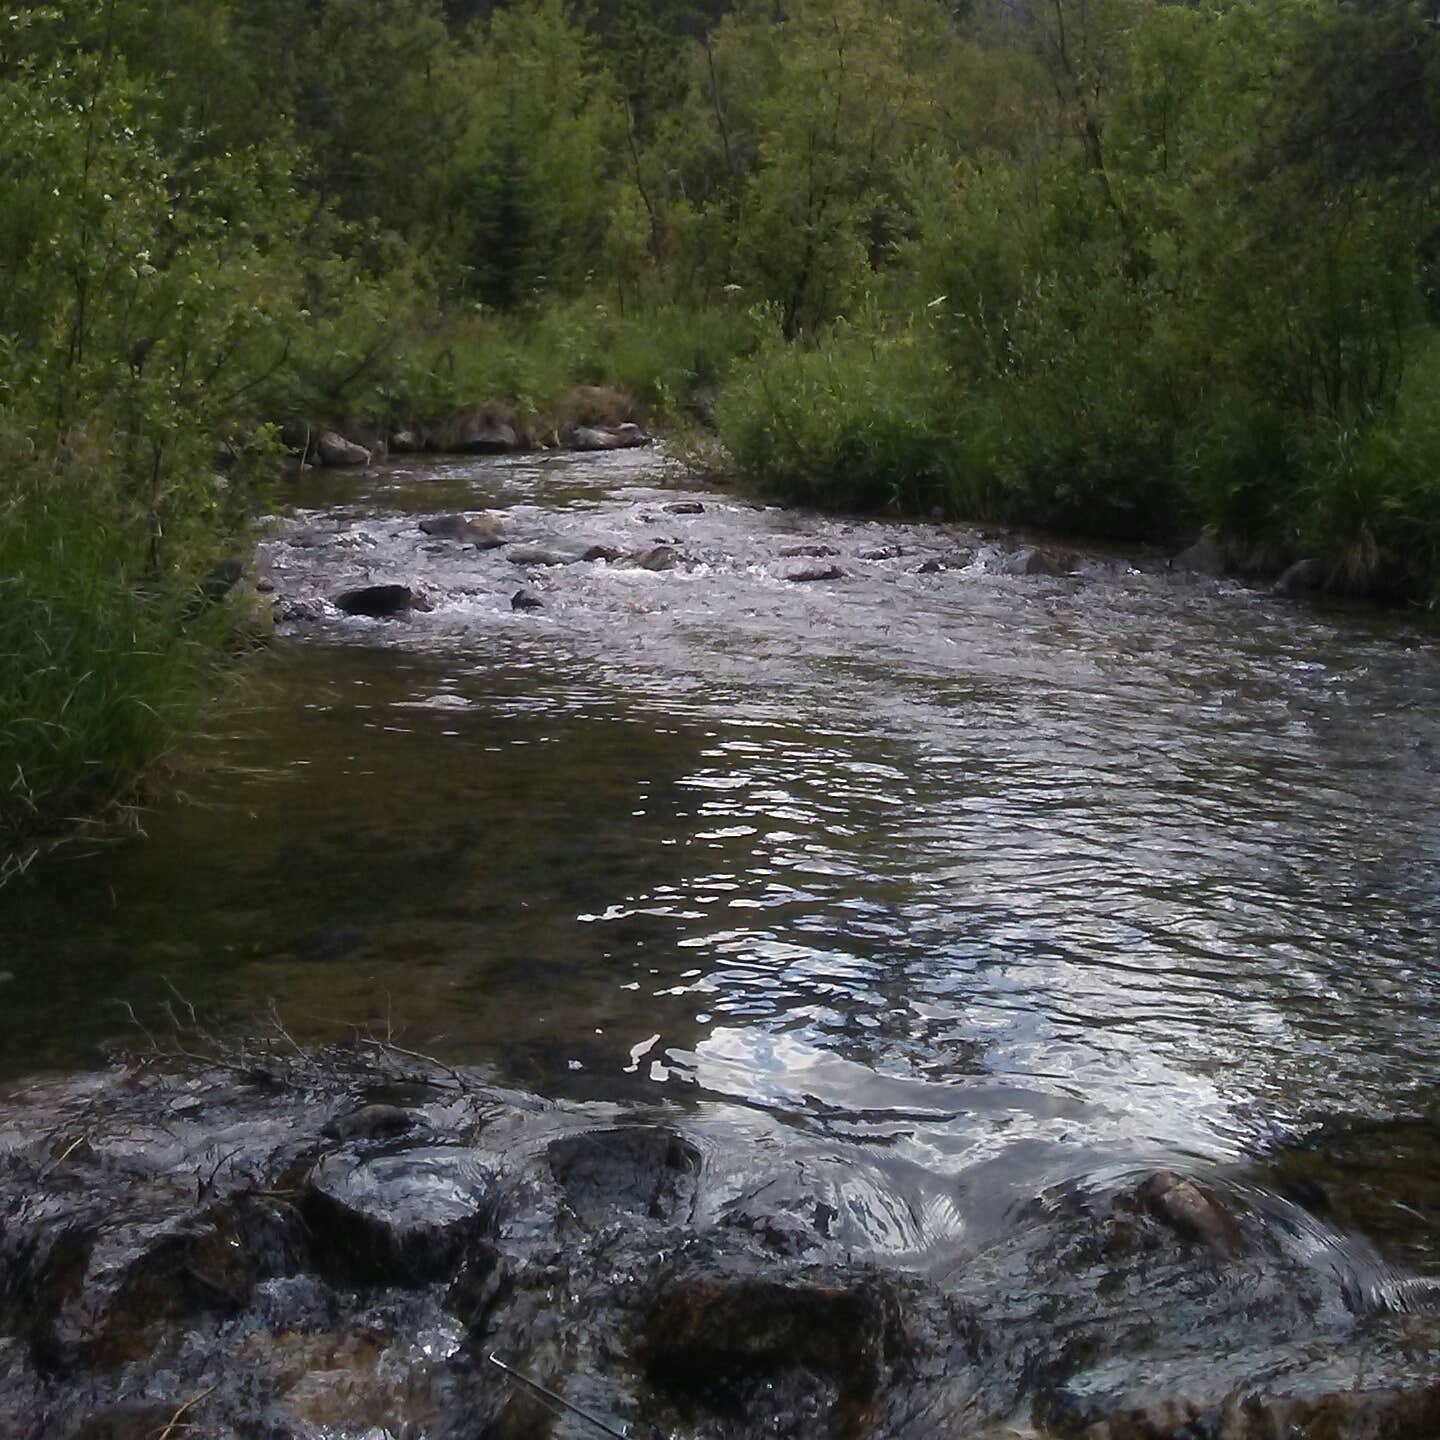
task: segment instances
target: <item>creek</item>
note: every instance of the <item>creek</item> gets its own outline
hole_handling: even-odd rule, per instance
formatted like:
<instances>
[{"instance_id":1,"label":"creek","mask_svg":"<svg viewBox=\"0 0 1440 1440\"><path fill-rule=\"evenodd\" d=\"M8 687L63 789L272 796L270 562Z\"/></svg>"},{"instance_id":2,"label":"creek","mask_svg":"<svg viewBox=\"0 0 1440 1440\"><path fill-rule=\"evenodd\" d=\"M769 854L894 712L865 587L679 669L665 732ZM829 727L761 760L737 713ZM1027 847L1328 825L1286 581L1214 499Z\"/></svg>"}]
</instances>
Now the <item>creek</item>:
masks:
<instances>
[{"instance_id":1,"label":"creek","mask_svg":"<svg viewBox=\"0 0 1440 1440\"><path fill-rule=\"evenodd\" d=\"M675 1125L730 1182L725 1205L766 1190L788 1216L797 1189L832 1213L825 1239L918 1284L965 1289L977 1256L1008 1305L1037 1282L1064 1296L1064 1324L1124 1330L1105 1307L1132 1291L1076 1240L1096 1212L1166 1216L1134 1198L1158 1171L1270 1239L1258 1266L1222 1306L1177 1282L1164 1352L1138 1368L1089 1341L1054 1372L1105 1374L1096 1406L1011 1384L1024 1421L968 1396L866 1422L852 1433L954 1434L1261 1435L1261 1430L1095 1429L1138 1384L1212 1400L1277 1369L1276 1346L1434 1357L1426 1280L1440 1274L1439 825L1440 662L1430 632L1403 616L1296 605L1234 583L1173 573L1153 554L1057 551L961 527L815 517L698 486L654 451L404 461L303 477L259 544L259 569L289 619L247 675L245 705L200 746L181 799L146 817L146 837L56 856L1 896L0 1078L86 1072L185 997L217 1034L282 1022L301 1045L371 1036L565 1106ZM349 588L407 584L432 607L384 620L348 617L327 603ZM487 549L421 531L420 520L484 510L503 516L505 545ZM751 1432L701 1407L665 1413L675 1434ZM1226 1241L1202 1223L1188 1230L1222 1291ZM788 1399L788 1434L842 1430ZM997 1279L1042 1211L1049 1228L1006 1282ZM374 1415L314 1435L401 1435ZM1359 1384L1342 1365L1316 1392ZM1264 1310L1276 1285L1293 1303Z\"/></svg>"}]
</instances>

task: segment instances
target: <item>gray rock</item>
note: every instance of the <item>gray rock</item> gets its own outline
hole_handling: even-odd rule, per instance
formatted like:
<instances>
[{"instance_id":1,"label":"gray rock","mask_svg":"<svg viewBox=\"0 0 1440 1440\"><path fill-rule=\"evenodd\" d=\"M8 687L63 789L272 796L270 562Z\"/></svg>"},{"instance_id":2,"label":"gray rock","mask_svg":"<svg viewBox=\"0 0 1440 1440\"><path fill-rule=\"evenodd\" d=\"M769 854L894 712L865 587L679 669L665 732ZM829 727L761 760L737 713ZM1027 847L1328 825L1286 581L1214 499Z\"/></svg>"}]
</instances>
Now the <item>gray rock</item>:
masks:
<instances>
[{"instance_id":1,"label":"gray rock","mask_svg":"<svg viewBox=\"0 0 1440 1440\"><path fill-rule=\"evenodd\" d=\"M429 611L434 607L423 595L402 584L380 584L348 590L336 597L334 602L338 609L349 615L387 618L413 611Z\"/></svg>"},{"instance_id":2,"label":"gray rock","mask_svg":"<svg viewBox=\"0 0 1440 1440\"><path fill-rule=\"evenodd\" d=\"M605 451L637 447L648 443L648 439L637 425L628 422L609 427L576 425L562 433L562 440L572 448L581 451Z\"/></svg>"},{"instance_id":3,"label":"gray rock","mask_svg":"<svg viewBox=\"0 0 1440 1440\"><path fill-rule=\"evenodd\" d=\"M589 546L581 555L580 560L587 562L595 562L599 561L612 562L620 560L624 554L618 548L601 544Z\"/></svg>"},{"instance_id":4,"label":"gray rock","mask_svg":"<svg viewBox=\"0 0 1440 1440\"><path fill-rule=\"evenodd\" d=\"M481 549L495 548L505 543L503 536L504 522L499 516L483 513L472 516L454 514L428 518L419 522L420 531L430 536L461 541Z\"/></svg>"},{"instance_id":5,"label":"gray rock","mask_svg":"<svg viewBox=\"0 0 1440 1440\"><path fill-rule=\"evenodd\" d=\"M634 553L631 558L637 567L648 571L659 572L670 570L678 567L682 558L679 551L667 544L658 544L647 550Z\"/></svg>"},{"instance_id":6,"label":"gray rock","mask_svg":"<svg viewBox=\"0 0 1440 1440\"><path fill-rule=\"evenodd\" d=\"M999 567L1002 574L1026 576L1044 575L1055 576L1066 574L1072 567L1073 557L1057 552L1050 552L1034 547L1027 546L1004 558Z\"/></svg>"},{"instance_id":7,"label":"gray rock","mask_svg":"<svg viewBox=\"0 0 1440 1440\"><path fill-rule=\"evenodd\" d=\"M838 550L826 544L818 543L803 543L784 547L779 552L780 556L786 558L806 557L819 558L833 557L839 554Z\"/></svg>"},{"instance_id":8,"label":"gray rock","mask_svg":"<svg viewBox=\"0 0 1440 1440\"><path fill-rule=\"evenodd\" d=\"M667 504L663 507L666 512L675 515L695 515L704 513L706 507L699 501L681 501Z\"/></svg>"},{"instance_id":9,"label":"gray rock","mask_svg":"<svg viewBox=\"0 0 1440 1440\"><path fill-rule=\"evenodd\" d=\"M1324 569L1318 560L1307 558L1295 562L1282 572L1272 587L1272 594L1289 597L1316 592L1323 588L1325 577Z\"/></svg>"},{"instance_id":10,"label":"gray rock","mask_svg":"<svg viewBox=\"0 0 1440 1440\"><path fill-rule=\"evenodd\" d=\"M583 552L556 549L535 545L509 546L505 557L510 563L523 566L544 567L554 567L578 563L583 557Z\"/></svg>"},{"instance_id":11,"label":"gray rock","mask_svg":"<svg viewBox=\"0 0 1440 1440\"><path fill-rule=\"evenodd\" d=\"M326 467L354 467L368 464L372 458L369 450L348 440L337 432L327 430L321 432L314 442L314 452Z\"/></svg>"},{"instance_id":12,"label":"gray rock","mask_svg":"<svg viewBox=\"0 0 1440 1440\"><path fill-rule=\"evenodd\" d=\"M492 1229L498 1206L498 1183L492 1171L480 1163L474 1152L462 1148L429 1147L359 1160L342 1153L326 1157L310 1175L301 1209L313 1239L319 1273L344 1282L416 1285L455 1273L470 1241Z\"/></svg>"},{"instance_id":13,"label":"gray rock","mask_svg":"<svg viewBox=\"0 0 1440 1440\"><path fill-rule=\"evenodd\" d=\"M286 597L275 602L274 609L277 622L300 623L313 623L323 619L327 613L324 601L314 598Z\"/></svg>"},{"instance_id":14,"label":"gray rock","mask_svg":"<svg viewBox=\"0 0 1440 1440\"><path fill-rule=\"evenodd\" d=\"M805 567L787 574L785 578L789 581L797 583L805 583L838 579L843 577L845 572L840 566L831 564L824 566L818 565Z\"/></svg>"},{"instance_id":15,"label":"gray rock","mask_svg":"<svg viewBox=\"0 0 1440 1440\"><path fill-rule=\"evenodd\" d=\"M468 454L496 454L513 452L520 448L518 435L514 425L507 420L488 417L482 414L459 416L452 426L445 448Z\"/></svg>"},{"instance_id":16,"label":"gray rock","mask_svg":"<svg viewBox=\"0 0 1440 1440\"><path fill-rule=\"evenodd\" d=\"M1223 576L1228 570L1227 558L1223 548L1213 536L1207 534L1200 537L1197 541L1174 557L1170 567L1176 570L1215 577Z\"/></svg>"},{"instance_id":17,"label":"gray rock","mask_svg":"<svg viewBox=\"0 0 1440 1440\"><path fill-rule=\"evenodd\" d=\"M901 558L905 552L900 545L880 546L856 552L856 558L865 561L883 561Z\"/></svg>"},{"instance_id":18,"label":"gray rock","mask_svg":"<svg viewBox=\"0 0 1440 1440\"><path fill-rule=\"evenodd\" d=\"M531 611L543 608L543 601L532 591L523 589L512 594L510 602L513 611Z\"/></svg>"}]
</instances>

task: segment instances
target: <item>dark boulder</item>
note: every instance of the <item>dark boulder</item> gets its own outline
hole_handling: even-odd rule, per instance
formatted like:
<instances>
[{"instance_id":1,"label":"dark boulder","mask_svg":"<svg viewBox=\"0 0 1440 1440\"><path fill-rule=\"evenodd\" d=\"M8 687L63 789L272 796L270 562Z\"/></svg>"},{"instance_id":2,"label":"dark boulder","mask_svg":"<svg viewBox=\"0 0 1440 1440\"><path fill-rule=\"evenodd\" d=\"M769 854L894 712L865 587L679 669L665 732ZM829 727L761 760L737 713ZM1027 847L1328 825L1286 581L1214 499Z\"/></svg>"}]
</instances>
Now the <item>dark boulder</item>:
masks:
<instances>
[{"instance_id":1,"label":"dark boulder","mask_svg":"<svg viewBox=\"0 0 1440 1440\"><path fill-rule=\"evenodd\" d=\"M703 503L698 501L680 501L667 504L662 508L668 513L676 515L696 515L704 513L705 507Z\"/></svg>"},{"instance_id":2,"label":"dark boulder","mask_svg":"<svg viewBox=\"0 0 1440 1440\"><path fill-rule=\"evenodd\" d=\"M433 608L430 602L422 595L403 584L380 584L348 590L336 597L334 602L338 609L349 615L377 618L389 618L412 611L428 611Z\"/></svg>"},{"instance_id":3,"label":"dark boulder","mask_svg":"<svg viewBox=\"0 0 1440 1440\"><path fill-rule=\"evenodd\" d=\"M701 1259L683 1264L659 1283L647 1316L638 1354L650 1380L659 1389L711 1411L745 1413L761 1396L769 1412L831 1410L831 1423L817 1425L811 1433L822 1434L846 1413L861 1409L879 1392L889 1364L902 1346L898 1298L882 1278L817 1268L783 1273L749 1271L744 1261Z\"/></svg>"},{"instance_id":4,"label":"dark boulder","mask_svg":"<svg viewBox=\"0 0 1440 1440\"><path fill-rule=\"evenodd\" d=\"M839 552L833 547L823 543L803 543L788 546L781 549L779 553L782 558L810 557L815 558L824 558L836 556Z\"/></svg>"},{"instance_id":5,"label":"dark boulder","mask_svg":"<svg viewBox=\"0 0 1440 1440\"><path fill-rule=\"evenodd\" d=\"M362 1159L343 1153L327 1156L309 1176L301 1209L311 1232L319 1273L342 1282L418 1285L455 1275L470 1244L493 1229L498 1203L497 1177L469 1149L433 1146Z\"/></svg>"},{"instance_id":6,"label":"dark boulder","mask_svg":"<svg viewBox=\"0 0 1440 1440\"><path fill-rule=\"evenodd\" d=\"M516 592L511 596L510 604L513 611L531 611L543 608L544 601L532 591L523 589Z\"/></svg>"},{"instance_id":7,"label":"dark boulder","mask_svg":"<svg viewBox=\"0 0 1440 1440\"><path fill-rule=\"evenodd\" d=\"M214 603L224 599L239 581L244 572L244 563L240 558L231 557L217 563L201 580L198 588L202 599L208 602Z\"/></svg>"},{"instance_id":8,"label":"dark boulder","mask_svg":"<svg viewBox=\"0 0 1440 1440\"><path fill-rule=\"evenodd\" d=\"M832 564L823 566L819 565L810 566L788 573L785 577L788 581L799 583L834 580L844 577L845 572L840 566Z\"/></svg>"},{"instance_id":9,"label":"dark boulder","mask_svg":"<svg viewBox=\"0 0 1440 1440\"><path fill-rule=\"evenodd\" d=\"M203 1314L237 1314L261 1279L291 1272L304 1263L306 1249L302 1227L291 1209L267 1198L241 1195L188 1216L150 1221L113 1219L83 1212L31 1216L17 1226L12 1215L7 1225L6 1287L24 1306L33 1352L46 1372L66 1374L82 1366L103 1370L145 1357L165 1330Z\"/></svg>"},{"instance_id":10,"label":"dark boulder","mask_svg":"<svg viewBox=\"0 0 1440 1440\"><path fill-rule=\"evenodd\" d=\"M1291 597L1318 592L1325 586L1325 569L1316 559L1302 559L1295 562L1283 571L1274 583L1272 593L1279 596Z\"/></svg>"}]
</instances>

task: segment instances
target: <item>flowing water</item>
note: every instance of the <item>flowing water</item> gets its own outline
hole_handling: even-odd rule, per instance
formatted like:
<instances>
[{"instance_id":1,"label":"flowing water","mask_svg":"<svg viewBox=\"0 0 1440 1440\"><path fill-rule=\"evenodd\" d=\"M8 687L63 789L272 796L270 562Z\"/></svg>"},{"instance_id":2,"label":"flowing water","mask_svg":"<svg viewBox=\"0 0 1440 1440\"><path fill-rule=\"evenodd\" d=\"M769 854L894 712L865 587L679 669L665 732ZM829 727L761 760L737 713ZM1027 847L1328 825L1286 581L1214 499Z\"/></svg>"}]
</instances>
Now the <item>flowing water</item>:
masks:
<instances>
[{"instance_id":1,"label":"flowing water","mask_svg":"<svg viewBox=\"0 0 1440 1440\"><path fill-rule=\"evenodd\" d=\"M1008 574L1018 542L947 527L822 519L695 488L651 451L609 455L400 462L369 474L310 476L261 543L261 568L297 619L246 677L245 707L196 756L184 798L147 817L147 837L56 858L1 894L0 1072L85 1068L108 1042L141 1043L126 1006L151 1023L173 991L232 1025L275 1011L299 1040L363 1031L557 1097L674 1103L781 1150L849 1157L846 1185L865 1190L867 1155L912 1198L894 1211L894 1251L924 1254L1004 1226L1019 1195L1156 1168L1233 1168L1260 1184L1276 1149L1322 1120L1339 1140L1284 1164L1341 1195L1351 1222L1408 1268L1440 1270L1433 1091L1440 1071L1440 833L1435 805L1440 667L1431 634L1400 616L1317 611L1131 556L1088 554L1049 574ZM435 608L389 621L347 618L316 602L358 584L395 581L423 590ZM422 534L420 518L485 508L503 512L510 545L486 551ZM624 559L663 542L679 552L676 568L653 572ZM596 544L623 557L557 564ZM800 583L792 573L834 565L842 574ZM523 588L542 608L511 608Z\"/></svg>"}]
</instances>

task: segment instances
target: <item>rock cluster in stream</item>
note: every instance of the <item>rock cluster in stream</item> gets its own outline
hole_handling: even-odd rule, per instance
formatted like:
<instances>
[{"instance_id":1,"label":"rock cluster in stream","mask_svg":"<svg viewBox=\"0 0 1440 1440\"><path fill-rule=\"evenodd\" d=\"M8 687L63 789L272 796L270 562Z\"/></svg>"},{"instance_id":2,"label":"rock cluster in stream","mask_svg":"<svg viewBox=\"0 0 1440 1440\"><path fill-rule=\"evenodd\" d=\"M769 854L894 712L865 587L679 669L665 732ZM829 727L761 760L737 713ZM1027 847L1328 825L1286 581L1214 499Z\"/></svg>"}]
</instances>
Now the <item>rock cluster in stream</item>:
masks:
<instances>
[{"instance_id":1,"label":"rock cluster in stream","mask_svg":"<svg viewBox=\"0 0 1440 1440\"><path fill-rule=\"evenodd\" d=\"M0 1425L7 1440L154 1440L160 1434L228 1440L469 1440L601 1434L578 1416L558 1417L489 1362L491 1354L633 1437L1064 1437L1068 1440L1352 1440L1440 1435L1440 1334L1429 1315L1387 1313L1296 1241L1303 1217L1191 1176L1134 1176L1107 1189L1070 1188L1039 1195L1002 1235L938 1264L867 1245L864 1211L831 1204L802 1163L720 1152L672 1114L546 1102L378 1048L372 1051L183 1070L143 1063L88 1077L13 1088L0 1103Z\"/></svg>"}]
</instances>

